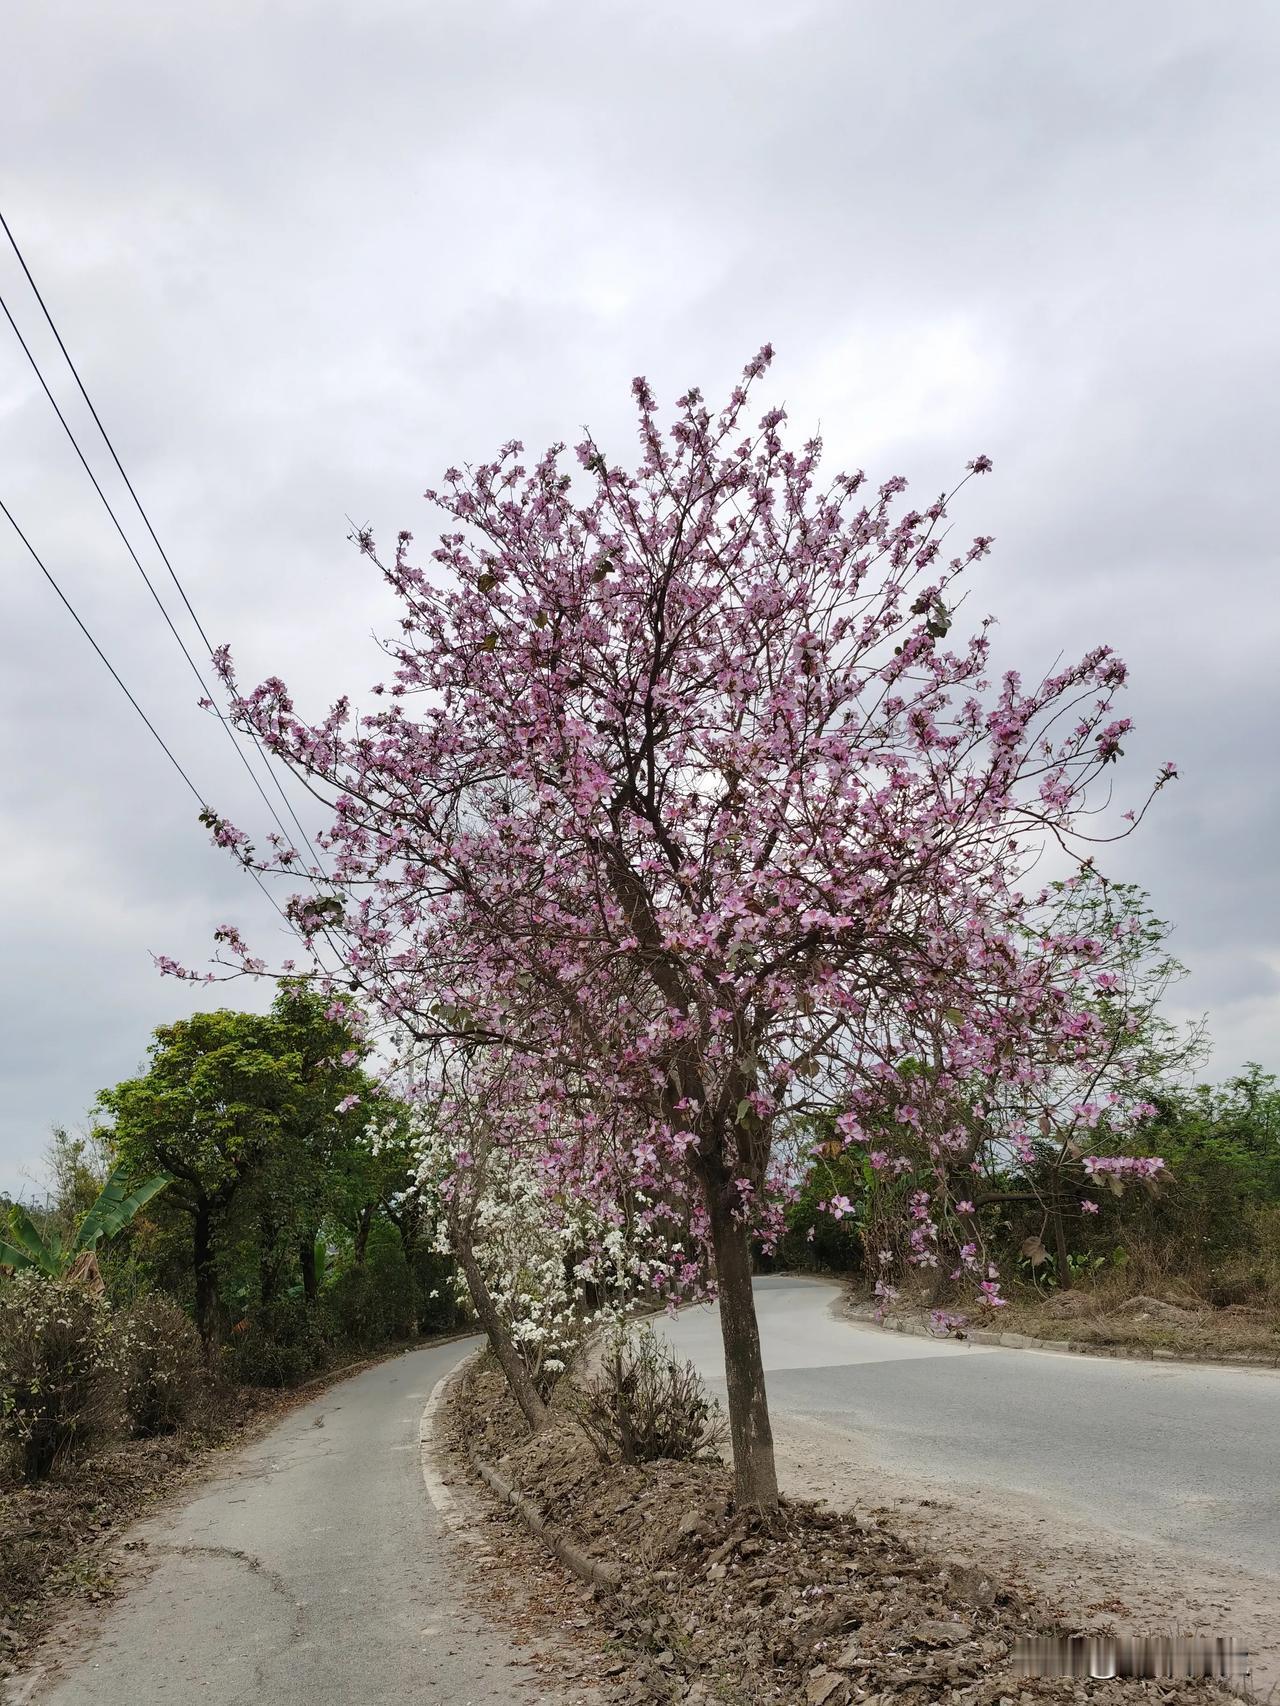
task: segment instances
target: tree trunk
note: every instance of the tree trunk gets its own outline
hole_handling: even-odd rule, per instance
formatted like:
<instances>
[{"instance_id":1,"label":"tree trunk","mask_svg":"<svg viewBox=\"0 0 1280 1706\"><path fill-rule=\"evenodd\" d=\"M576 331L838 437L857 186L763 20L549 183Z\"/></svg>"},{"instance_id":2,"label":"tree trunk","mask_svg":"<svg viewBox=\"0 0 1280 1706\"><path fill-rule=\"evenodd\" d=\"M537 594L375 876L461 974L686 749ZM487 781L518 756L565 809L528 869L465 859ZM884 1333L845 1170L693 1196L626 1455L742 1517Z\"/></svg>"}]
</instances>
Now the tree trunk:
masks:
<instances>
[{"instance_id":1,"label":"tree trunk","mask_svg":"<svg viewBox=\"0 0 1280 1706\"><path fill-rule=\"evenodd\" d=\"M211 1352L219 1341L220 1307L214 1258L211 1210L207 1202L200 1201L195 1208L193 1227L193 1258L195 1281L195 1309L197 1325L207 1352Z\"/></svg>"},{"instance_id":2,"label":"tree trunk","mask_svg":"<svg viewBox=\"0 0 1280 1706\"><path fill-rule=\"evenodd\" d=\"M354 1246L354 1261L356 1266L363 1266L366 1260L367 1248L373 1217L374 1205L370 1204L360 1210L357 1223Z\"/></svg>"},{"instance_id":3,"label":"tree trunk","mask_svg":"<svg viewBox=\"0 0 1280 1706\"><path fill-rule=\"evenodd\" d=\"M1052 1212L1055 1247L1056 1278L1059 1289L1065 1291L1072 1288L1072 1278L1068 1255L1064 1222L1061 1210L1055 1206Z\"/></svg>"},{"instance_id":4,"label":"tree trunk","mask_svg":"<svg viewBox=\"0 0 1280 1706\"><path fill-rule=\"evenodd\" d=\"M734 1462L735 1501L739 1508L772 1512L778 1506L778 1484L758 1325L752 1288L751 1236L747 1225L735 1218L726 1183L718 1190L708 1184L706 1193L716 1265L721 1331L724 1351L729 1420Z\"/></svg>"},{"instance_id":5,"label":"tree trunk","mask_svg":"<svg viewBox=\"0 0 1280 1706\"><path fill-rule=\"evenodd\" d=\"M455 1239L458 1255L474 1308L510 1388L532 1431L536 1433L547 1425L549 1418L547 1406L537 1391L496 1307L467 1238L459 1237Z\"/></svg>"},{"instance_id":6,"label":"tree trunk","mask_svg":"<svg viewBox=\"0 0 1280 1706\"><path fill-rule=\"evenodd\" d=\"M316 1236L313 1232L309 1237L304 1237L299 1246L299 1257L304 1294L307 1305L314 1305L318 1298L318 1275L316 1257Z\"/></svg>"}]
</instances>

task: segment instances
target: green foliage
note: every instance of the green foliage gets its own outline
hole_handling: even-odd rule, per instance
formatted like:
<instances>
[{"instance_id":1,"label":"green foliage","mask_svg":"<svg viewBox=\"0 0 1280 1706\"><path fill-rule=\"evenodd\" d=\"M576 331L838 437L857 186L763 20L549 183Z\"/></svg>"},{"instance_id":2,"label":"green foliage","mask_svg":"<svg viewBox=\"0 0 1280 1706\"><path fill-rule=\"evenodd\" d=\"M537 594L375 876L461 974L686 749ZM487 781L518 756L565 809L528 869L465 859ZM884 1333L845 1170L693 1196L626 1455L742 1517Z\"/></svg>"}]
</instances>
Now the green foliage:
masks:
<instances>
[{"instance_id":1,"label":"green foliage","mask_svg":"<svg viewBox=\"0 0 1280 1706\"><path fill-rule=\"evenodd\" d=\"M452 1257L432 1249L419 1247L415 1249L410 1260L418 1329L421 1334L440 1334L452 1332L472 1324L469 1302L465 1300L465 1288L459 1288L455 1274L455 1265Z\"/></svg>"},{"instance_id":2,"label":"green foliage","mask_svg":"<svg viewBox=\"0 0 1280 1706\"><path fill-rule=\"evenodd\" d=\"M164 1175L131 1182L128 1166L120 1164L112 1171L70 1239L65 1244L56 1226L51 1225L44 1234L37 1228L26 1208L16 1203L9 1209L7 1238L0 1237L0 1263L17 1271L32 1269L50 1280L64 1278L81 1258L95 1250L101 1239L116 1237L154 1196L170 1182Z\"/></svg>"},{"instance_id":3,"label":"green foliage","mask_svg":"<svg viewBox=\"0 0 1280 1706\"><path fill-rule=\"evenodd\" d=\"M326 1298L334 1333L355 1350L369 1350L395 1339L410 1336L416 1327L412 1281L406 1267L375 1270L367 1265L349 1268L337 1276Z\"/></svg>"},{"instance_id":4,"label":"green foliage","mask_svg":"<svg viewBox=\"0 0 1280 1706\"><path fill-rule=\"evenodd\" d=\"M1169 1194L1169 1208L1181 1216L1186 1231L1212 1263L1239 1245L1245 1215L1252 1205L1280 1201L1280 1089L1275 1078L1251 1063L1243 1073L1216 1087L1202 1085L1190 1092L1171 1091L1156 1097L1157 1115L1145 1135L1150 1152L1163 1154L1175 1180Z\"/></svg>"},{"instance_id":5,"label":"green foliage","mask_svg":"<svg viewBox=\"0 0 1280 1706\"><path fill-rule=\"evenodd\" d=\"M293 1386L322 1370L331 1357L333 1344L320 1312L300 1298L283 1297L254 1307L234 1328L224 1352L224 1372L237 1383L272 1388Z\"/></svg>"},{"instance_id":6,"label":"green foliage","mask_svg":"<svg viewBox=\"0 0 1280 1706\"><path fill-rule=\"evenodd\" d=\"M203 1395L205 1379L202 1351L198 1334L186 1313L168 1298L152 1293L117 1317L118 1352L123 1381L125 1406L133 1436L146 1438L174 1432L193 1417Z\"/></svg>"},{"instance_id":7,"label":"green foliage","mask_svg":"<svg viewBox=\"0 0 1280 1706\"><path fill-rule=\"evenodd\" d=\"M1142 1087L1156 1114L1134 1133L1108 1133L1105 1118L1096 1129L1079 1133L1074 1156L1055 1133L1032 1139L1032 1159L1025 1164L997 1145L982 1176L960 1173L951 1179L951 1196L975 1199L978 1214L968 1223L1002 1273L1042 1292L1066 1282L1158 1289L1164 1282L1188 1289L1215 1305L1280 1303L1280 1084L1252 1063L1226 1083L1186 1088L1158 1075ZM807 1165L778 1255L786 1265L882 1272L945 1291L946 1272L913 1270L900 1243L902 1184L889 1172L873 1173L861 1150L842 1151L823 1141L830 1131L819 1119L801 1149ZM1090 1151L1158 1154L1167 1165L1157 1180L1117 1194L1087 1180L1077 1158L1085 1144ZM1147 1015L1135 1045L1154 1074L1183 1058L1186 1040ZM835 1196L847 1199L854 1212L836 1221L827 1206ZM1147 947L1158 947L1164 926L1147 919Z\"/></svg>"},{"instance_id":8,"label":"green foliage","mask_svg":"<svg viewBox=\"0 0 1280 1706\"><path fill-rule=\"evenodd\" d=\"M33 1270L26 1270L0 1289L0 1437L22 1477L30 1482L45 1477L64 1458L103 1442L118 1433L124 1420L121 1373L108 1307L85 1287L49 1281Z\"/></svg>"},{"instance_id":9,"label":"green foliage","mask_svg":"<svg viewBox=\"0 0 1280 1706\"><path fill-rule=\"evenodd\" d=\"M374 1087L358 1065L365 1051L347 1023L331 1016L323 999L293 986L283 986L269 1013L205 1012L156 1031L147 1072L100 1094L98 1107L107 1122L102 1131L122 1163L138 1168L162 1167L173 1179L167 1207L189 1219L192 1292L197 1321L207 1342L217 1340L225 1318L222 1294L236 1267L253 1272L264 1305L285 1289L301 1248L312 1248L321 1222L332 1205L332 1181L342 1175L342 1156L361 1148Z\"/></svg>"},{"instance_id":10,"label":"green foliage","mask_svg":"<svg viewBox=\"0 0 1280 1706\"><path fill-rule=\"evenodd\" d=\"M354 1349L369 1350L391 1341L412 1337L417 1329L418 1300L413 1275L396 1231L383 1221L370 1232L363 1262L350 1264L335 1274L324 1299L333 1334Z\"/></svg>"},{"instance_id":11,"label":"green foliage","mask_svg":"<svg viewBox=\"0 0 1280 1706\"><path fill-rule=\"evenodd\" d=\"M835 1159L820 1159L814 1163L794 1202L787 1207L786 1234L779 1247L778 1260L786 1267L809 1267L849 1274L859 1273L865 1267L862 1230L866 1202L865 1157L850 1150ZM854 1204L855 1214L836 1219L825 1205L836 1195L847 1197Z\"/></svg>"},{"instance_id":12,"label":"green foliage","mask_svg":"<svg viewBox=\"0 0 1280 1706\"><path fill-rule=\"evenodd\" d=\"M381 1094L361 1066L367 1051L356 1026L323 998L285 983L268 1013L202 1012L155 1031L145 1070L99 1095L97 1125L87 1139L56 1132L49 1162L52 1190L45 1209L0 1220L0 1261L49 1273L68 1272L83 1251L98 1247L103 1285L122 1322L120 1345L139 1431L178 1426L194 1401L187 1314L194 1316L210 1360L233 1378L276 1387L304 1379L333 1360L428 1331L446 1331L460 1320L450 1261L434 1252L435 1217L416 1189L418 1140L407 1107Z\"/></svg>"},{"instance_id":13,"label":"green foliage","mask_svg":"<svg viewBox=\"0 0 1280 1706\"><path fill-rule=\"evenodd\" d=\"M124 1166L117 1166L111 1173L80 1227L76 1241L80 1249L94 1249L100 1239L116 1237L142 1208L171 1182L164 1174L132 1183Z\"/></svg>"}]
</instances>

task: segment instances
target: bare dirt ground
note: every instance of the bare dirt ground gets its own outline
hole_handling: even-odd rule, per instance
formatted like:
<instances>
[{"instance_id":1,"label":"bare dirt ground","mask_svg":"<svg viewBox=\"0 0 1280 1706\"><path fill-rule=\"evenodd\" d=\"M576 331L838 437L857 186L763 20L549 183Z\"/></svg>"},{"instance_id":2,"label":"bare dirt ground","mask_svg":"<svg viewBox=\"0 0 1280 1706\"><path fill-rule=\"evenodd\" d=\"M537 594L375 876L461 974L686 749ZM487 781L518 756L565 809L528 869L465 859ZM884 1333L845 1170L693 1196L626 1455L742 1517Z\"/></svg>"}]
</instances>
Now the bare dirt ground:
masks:
<instances>
[{"instance_id":1,"label":"bare dirt ground","mask_svg":"<svg viewBox=\"0 0 1280 1706\"><path fill-rule=\"evenodd\" d=\"M508 1614L526 1642L540 1629L558 1645L550 1660L564 1681L563 1639L596 1666L600 1692L584 1698L623 1703L658 1702L891 1706L1040 1706L1047 1702L1123 1706L1155 1701L1204 1706L1229 1697L1210 1684L1172 1681L1082 1681L1017 1677L1010 1664L1011 1644L1020 1633L1123 1631L1126 1614L1139 1612L1144 1634L1173 1626L1168 1616L1152 1626L1154 1607L1120 1604L1112 1581L1105 1600L1082 1595L1080 1569L1041 1571L1032 1533L1010 1526L996 1565L958 1543L973 1514L926 1504L927 1492L874 1486L879 1512L868 1506L865 1468L827 1460L833 1441L811 1435L785 1437L783 1466L792 1483L783 1510L769 1523L733 1510L730 1479L720 1463L602 1466L568 1415L530 1441L496 1377L488 1373L454 1396L445 1424L454 1444L453 1479L466 1479L460 1445L477 1449L539 1505L546 1520L583 1550L622 1567L622 1589L606 1597L573 1586L502 1505L492 1505L471 1570L487 1616ZM804 1498L802 1466L817 1461L823 1509ZM856 1512L835 1498L859 1482ZM1218 1617L1206 1602L1196 1628Z\"/></svg>"},{"instance_id":2,"label":"bare dirt ground","mask_svg":"<svg viewBox=\"0 0 1280 1706\"><path fill-rule=\"evenodd\" d=\"M1249 1648L1253 1670L1250 1690L1263 1701L1280 1702L1280 1601L1275 1580L1242 1570L1228 1571L1205 1559L1153 1545L1127 1543L1064 1519L1059 1512L1032 1499L994 1498L990 1490L927 1481L886 1472L872 1461L867 1446L814 1422L788 1418L774 1422L781 1482L790 1495L877 1517L916 1544L981 1571L988 1571L1018 1594L1037 1593L1052 1608L1056 1621L1085 1633L1150 1634L1232 1634Z\"/></svg>"}]
</instances>

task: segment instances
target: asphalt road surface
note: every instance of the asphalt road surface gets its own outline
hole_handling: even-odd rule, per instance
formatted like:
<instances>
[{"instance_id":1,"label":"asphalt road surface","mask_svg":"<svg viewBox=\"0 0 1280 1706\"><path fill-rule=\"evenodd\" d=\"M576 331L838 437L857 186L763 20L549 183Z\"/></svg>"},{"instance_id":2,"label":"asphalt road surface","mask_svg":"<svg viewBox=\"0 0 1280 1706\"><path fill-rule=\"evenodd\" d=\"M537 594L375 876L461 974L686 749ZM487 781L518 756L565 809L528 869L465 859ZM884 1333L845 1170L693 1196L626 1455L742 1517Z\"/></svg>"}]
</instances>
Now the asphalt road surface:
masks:
<instances>
[{"instance_id":1,"label":"asphalt road surface","mask_svg":"<svg viewBox=\"0 0 1280 1706\"><path fill-rule=\"evenodd\" d=\"M462 1604L441 1521L426 1494L420 1462L419 1426L431 1388L477 1341L418 1350L365 1371L292 1413L265 1438L239 1451L193 1498L134 1529L156 1568L107 1611L86 1649L61 1666L62 1675L10 1684L9 1700L61 1706L147 1706L168 1702L214 1706L351 1706L355 1702L492 1706L526 1697L515 1685L533 1674L512 1663L510 1637L491 1632Z\"/></svg>"},{"instance_id":2,"label":"asphalt road surface","mask_svg":"<svg viewBox=\"0 0 1280 1706\"><path fill-rule=\"evenodd\" d=\"M1094 1358L1072 1354L1003 1349L901 1336L836 1316L837 1288L815 1279L771 1275L756 1284L771 1410L862 1439L878 1465L917 1479L982 1487L1034 1498L1095 1529L1131 1540L1151 1541L1278 1578L1276 1606L1280 1611L1280 1372ZM662 1323L663 1331L723 1397L723 1359L716 1311L702 1306Z\"/></svg>"}]
</instances>

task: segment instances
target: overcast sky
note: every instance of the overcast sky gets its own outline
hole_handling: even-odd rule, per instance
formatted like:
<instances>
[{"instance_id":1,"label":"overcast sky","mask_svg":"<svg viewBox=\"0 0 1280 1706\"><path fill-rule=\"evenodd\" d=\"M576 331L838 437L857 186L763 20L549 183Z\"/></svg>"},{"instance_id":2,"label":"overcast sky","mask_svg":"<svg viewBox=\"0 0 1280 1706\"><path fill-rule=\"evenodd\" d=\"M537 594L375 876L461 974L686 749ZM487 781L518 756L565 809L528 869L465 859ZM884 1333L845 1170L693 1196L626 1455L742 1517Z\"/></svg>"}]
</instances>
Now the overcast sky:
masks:
<instances>
[{"instance_id":1,"label":"overcast sky","mask_svg":"<svg viewBox=\"0 0 1280 1706\"><path fill-rule=\"evenodd\" d=\"M21 0L7 9L0 106L1 204L210 637L232 642L245 681L280 672L310 711L381 676L370 634L388 624L387 595L345 540L346 517L430 539L434 521L420 495L449 462L482 457L511 435L537 449L590 423L607 444L632 431L628 382L643 371L668 401L691 382L717 397L766 338L779 350L763 396L785 402L798 432L820 422L833 459L934 495L979 451L996 467L958 506L961 531L997 535L969 608L999 615L998 659L1030 671L1103 639L1132 664L1127 777L1135 791L1166 757L1183 776L1106 868L1147 886L1193 976L1179 994L1185 1012L1210 1012L1219 1075L1252 1058L1279 1068L1276 528L1270 510L1280 438L1276 277L1280 12L1269 0L954 4L852 0L494 0L222 1L202 8L108 0ZM151 950L204 965L214 924L233 919L274 953L279 920L195 822L192 802L13 537L2 537L0 1187L29 1189L52 1123L81 1121L96 1091L138 1067L153 1026L191 1010L192 992L155 974ZM0 341L0 492L207 796L260 834L266 813L251 792L5 326ZM11 255L1 256L0 286L79 428L84 420ZM236 984L214 998L251 1006L264 997Z\"/></svg>"}]
</instances>

